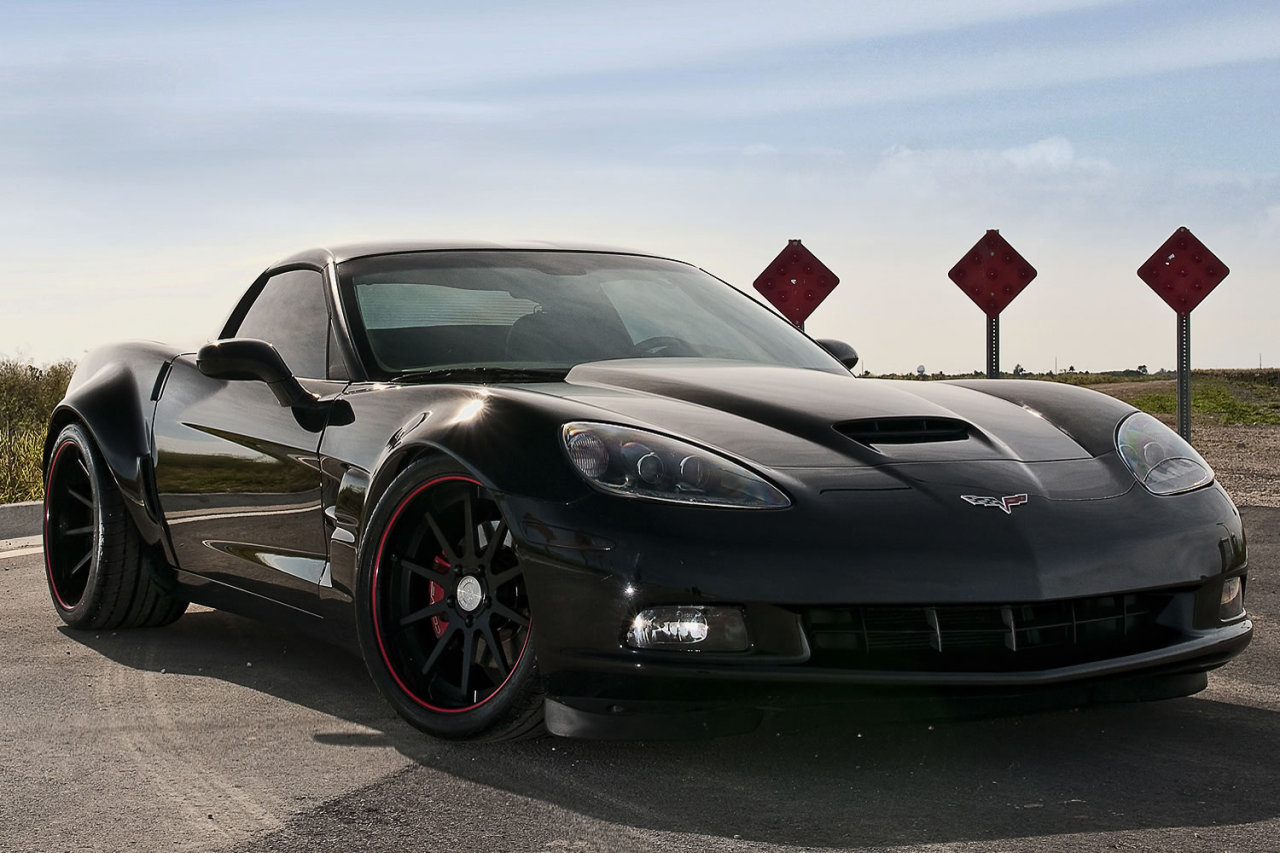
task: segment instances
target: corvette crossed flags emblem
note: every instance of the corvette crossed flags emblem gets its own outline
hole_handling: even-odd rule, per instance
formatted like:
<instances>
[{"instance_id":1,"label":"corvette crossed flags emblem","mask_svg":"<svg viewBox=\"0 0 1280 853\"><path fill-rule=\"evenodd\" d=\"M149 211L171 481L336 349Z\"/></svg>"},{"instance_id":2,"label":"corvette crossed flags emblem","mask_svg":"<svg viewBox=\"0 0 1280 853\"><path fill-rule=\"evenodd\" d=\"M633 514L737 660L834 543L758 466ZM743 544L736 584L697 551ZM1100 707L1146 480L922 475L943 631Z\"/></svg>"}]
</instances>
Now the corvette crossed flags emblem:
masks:
<instances>
[{"instance_id":1,"label":"corvette crossed flags emblem","mask_svg":"<svg viewBox=\"0 0 1280 853\"><path fill-rule=\"evenodd\" d=\"M971 495L960 495L963 500L975 506L983 506L1001 509L1006 515L1011 515L1013 507L1027 503L1028 495L1024 493L999 497Z\"/></svg>"}]
</instances>

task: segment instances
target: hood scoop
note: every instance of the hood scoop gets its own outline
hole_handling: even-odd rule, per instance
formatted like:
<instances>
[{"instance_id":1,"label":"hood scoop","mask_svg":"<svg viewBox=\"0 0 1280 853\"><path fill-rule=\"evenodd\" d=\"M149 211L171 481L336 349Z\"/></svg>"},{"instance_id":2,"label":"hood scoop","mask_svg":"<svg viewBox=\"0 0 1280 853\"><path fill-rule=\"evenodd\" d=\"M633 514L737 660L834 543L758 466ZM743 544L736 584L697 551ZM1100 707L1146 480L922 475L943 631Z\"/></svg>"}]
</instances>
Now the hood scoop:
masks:
<instances>
[{"instance_id":1,"label":"hood scoop","mask_svg":"<svg viewBox=\"0 0 1280 853\"><path fill-rule=\"evenodd\" d=\"M932 444L941 442L964 441L974 436L971 424L959 419L939 417L882 417L843 422L833 425L837 432L859 443L873 448L878 445Z\"/></svg>"}]
</instances>

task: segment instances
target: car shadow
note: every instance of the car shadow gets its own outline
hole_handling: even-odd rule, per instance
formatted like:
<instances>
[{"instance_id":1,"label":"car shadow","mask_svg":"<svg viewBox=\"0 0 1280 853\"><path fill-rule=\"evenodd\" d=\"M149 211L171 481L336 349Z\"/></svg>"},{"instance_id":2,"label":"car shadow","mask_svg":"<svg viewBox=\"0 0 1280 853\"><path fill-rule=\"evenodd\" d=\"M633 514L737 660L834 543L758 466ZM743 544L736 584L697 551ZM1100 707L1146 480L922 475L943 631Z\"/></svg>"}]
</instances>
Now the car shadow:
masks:
<instances>
[{"instance_id":1,"label":"car shadow","mask_svg":"<svg viewBox=\"0 0 1280 853\"><path fill-rule=\"evenodd\" d=\"M318 743L394 748L420 766L390 780L402 798L414 796L414 773L442 772L606 822L639 828L812 847L859 847L994 840L1033 836L1259 822L1280 815L1280 715L1273 711L1200 698L993 718L829 721L797 729L774 725L748 735L698 741L598 742L552 738L520 743L458 744L431 740L400 721L377 694L358 659L348 651L229 614L200 610L163 629L95 634L65 630L66 635L126 667L215 678L362 725L368 734L318 734ZM298 818L299 832L309 832L324 807Z\"/></svg>"}]
</instances>

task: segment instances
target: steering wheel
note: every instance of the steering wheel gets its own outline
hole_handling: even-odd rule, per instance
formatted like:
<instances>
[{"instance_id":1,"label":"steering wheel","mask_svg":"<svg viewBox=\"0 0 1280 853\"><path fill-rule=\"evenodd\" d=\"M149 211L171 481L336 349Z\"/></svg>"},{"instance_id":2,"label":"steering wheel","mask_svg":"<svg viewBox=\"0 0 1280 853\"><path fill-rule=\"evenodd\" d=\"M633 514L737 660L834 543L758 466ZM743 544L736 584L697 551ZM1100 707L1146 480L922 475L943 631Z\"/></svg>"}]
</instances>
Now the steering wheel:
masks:
<instances>
[{"instance_id":1,"label":"steering wheel","mask_svg":"<svg viewBox=\"0 0 1280 853\"><path fill-rule=\"evenodd\" d=\"M697 353L688 342L681 338L673 336L654 336L638 342L632 346L632 354L641 357L680 356L691 356Z\"/></svg>"}]
</instances>

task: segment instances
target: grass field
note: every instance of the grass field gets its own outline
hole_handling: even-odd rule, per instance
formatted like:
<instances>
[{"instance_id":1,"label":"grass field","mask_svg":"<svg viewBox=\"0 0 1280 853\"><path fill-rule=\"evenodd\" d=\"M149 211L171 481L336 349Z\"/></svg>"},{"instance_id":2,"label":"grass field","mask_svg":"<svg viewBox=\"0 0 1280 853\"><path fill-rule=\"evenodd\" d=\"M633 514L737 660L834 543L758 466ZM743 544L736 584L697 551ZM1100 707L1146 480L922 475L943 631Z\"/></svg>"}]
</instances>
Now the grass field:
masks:
<instances>
[{"instance_id":1,"label":"grass field","mask_svg":"<svg viewBox=\"0 0 1280 853\"><path fill-rule=\"evenodd\" d=\"M71 362L62 362L46 367L39 367L10 360L0 361L0 503L43 499L41 458L46 427L52 410L64 393L74 367Z\"/></svg>"},{"instance_id":2,"label":"grass field","mask_svg":"<svg viewBox=\"0 0 1280 853\"><path fill-rule=\"evenodd\" d=\"M62 397L75 365L64 361L44 368L9 360L0 361L0 503L43 499L41 458L46 425L53 408ZM1192 380L1192 411L1195 418L1208 418L1223 425L1280 425L1280 370L1194 370ZM1108 373L1066 373L1055 375L1025 375L1019 378L1047 380L1088 386L1121 399L1152 414L1170 416L1176 412L1176 383L1173 374L1139 374L1135 371ZM927 379L965 378L935 375Z\"/></svg>"},{"instance_id":3,"label":"grass field","mask_svg":"<svg viewBox=\"0 0 1280 853\"><path fill-rule=\"evenodd\" d=\"M1214 370L1192 370L1192 414L1209 418L1222 425L1280 425L1280 369L1218 369ZM1174 415L1176 411L1176 375L1171 373L1141 374L1133 370L1096 373L1024 374L1016 378L1059 382L1091 388L1118 398L1154 415ZM980 378L974 375L946 376L935 374L926 380ZM889 378L918 380L915 375L896 375Z\"/></svg>"},{"instance_id":4,"label":"grass field","mask_svg":"<svg viewBox=\"0 0 1280 853\"><path fill-rule=\"evenodd\" d=\"M1193 416L1206 416L1221 425L1280 425L1280 370L1248 370L1213 370L1193 371L1191 405ZM1176 378L1170 374L1141 377L1137 380L1092 383L1091 387L1130 403L1136 407L1155 415L1174 415L1176 411Z\"/></svg>"}]
</instances>

